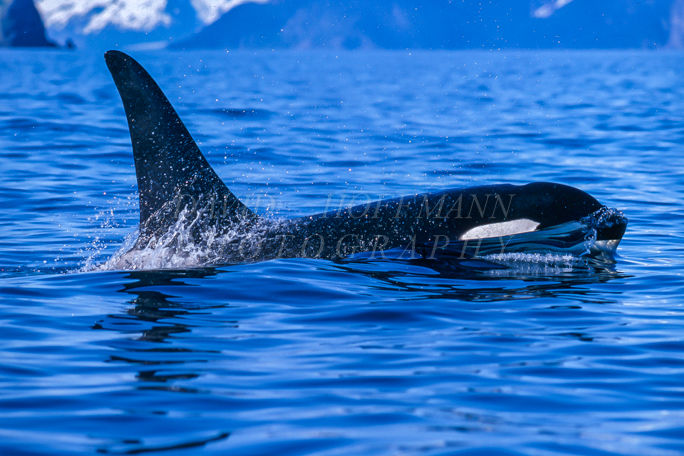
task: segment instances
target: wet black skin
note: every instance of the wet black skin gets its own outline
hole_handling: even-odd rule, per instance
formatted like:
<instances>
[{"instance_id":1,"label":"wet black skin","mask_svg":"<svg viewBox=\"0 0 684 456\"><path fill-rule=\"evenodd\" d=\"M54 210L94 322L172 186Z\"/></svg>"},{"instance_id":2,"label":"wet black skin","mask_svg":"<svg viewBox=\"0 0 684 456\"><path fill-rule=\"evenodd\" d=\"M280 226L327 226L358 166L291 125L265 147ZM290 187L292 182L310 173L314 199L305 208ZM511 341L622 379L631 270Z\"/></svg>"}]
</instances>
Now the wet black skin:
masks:
<instances>
[{"instance_id":1,"label":"wet black skin","mask_svg":"<svg viewBox=\"0 0 684 456\"><path fill-rule=\"evenodd\" d=\"M221 257L227 262L256 261L282 257L306 257L334 259L366 251L381 251L410 248L424 255L448 239L452 243L467 231L481 225L520 219L529 219L539 223L538 230L581 219L603 207L596 199L582 191L566 185L541 182L518 186L507 184L461 188L433 193L416 194L273 224L257 216L233 195L210 166L166 97L151 76L131 57L119 51L109 51L104 56L122 99L128 122L133 148L140 201L140 238L135 248L140 248L167 231L175 223L182 208L190 207L199 214L199 222L193 226L193 242L201 242L201 232L208 226L217 227L219 232L234 230L236 226L244 236L238 236L234 243L222 246ZM603 233L599 233L599 239L620 239L626 226L617 226Z\"/></svg>"},{"instance_id":2,"label":"wet black skin","mask_svg":"<svg viewBox=\"0 0 684 456\"><path fill-rule=\"evenodd\" d=\"M268 238L275 244L285 245L288 252L304 248L305 256L311 257L334 258L347 256L365 251L375 251L397 249L416 249L424 255L433 253L433 248L442 246L448 241L453 248L461 235L477 226L525 218L539 222L539 229L577 220L603 207L593 197L572 187L550 183L533 183L520 186L505 184L453 189L441 192L420 194L380 201L294 220L292 229L269 234ZM289 234L290 238L284 241L283 234Z\"/></svg>"}]
</instances>

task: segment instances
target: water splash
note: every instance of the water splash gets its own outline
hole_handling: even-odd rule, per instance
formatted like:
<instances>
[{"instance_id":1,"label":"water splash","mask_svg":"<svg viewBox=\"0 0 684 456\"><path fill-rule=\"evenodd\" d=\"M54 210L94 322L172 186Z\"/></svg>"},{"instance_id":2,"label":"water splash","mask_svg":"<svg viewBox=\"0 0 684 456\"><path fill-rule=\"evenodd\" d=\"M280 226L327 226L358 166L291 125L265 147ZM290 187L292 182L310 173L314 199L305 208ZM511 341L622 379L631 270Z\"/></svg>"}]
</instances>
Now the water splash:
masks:
<instances>
[{"instance_id":1,"label":"water splash","mask_svg":"<svg viewBox=\"0 0 684 456\"><path fill-rule=\"evenodd\" d=\"M501 264L512 265L519 263L542 264L552 266L566 266L571 267L575 265L586 265L586 259L576 256L570 253L521 253L517 252L515 253L492 254L483 256L483 259Z\"/></svg>"},{"instance_id":2,"label":"water splash","mask_svg":"<svg viewBox=\"0 0 684 456\"><path fill-rule=\"evenodd\" d=\"M140 270L196 268L236 262L245 262L254 261L248 253L258 251L260 243L264 241L270 231L290 222L283 220L264 218L254 219L243 216L232 222L221 226L220 231L215 224L205 224L206 209L194 210L185 207L178 215L175 223L163 233L146 238L143 243L135 234L129 236L119 250L110 258L103 263L96 265L91 261L86 270Z\"/></svg>"},{"instance_id":3,"label":"water splash","mask_svg":"<svg viewBox=\"0 0 684 456\"><path fill-rule=\"evenodd\" d=\"M138 219L138 197L136 192L124 198L116 197L116 196L106 202L113 206L99 211L93 216L88 218L88 223L93 224L99 221L99 226L95 235L87 237L91 240L80 252L85 258L81 267L74 272L84 272L96 270L106 257L112 254L106 250L118 247L116 254L130 250L133 246L137 237L138 230L132 231L128 221L132 218Z\"/></svg>"},{"instance_id":4,"label":"water splash","mask_svg":"<svg viewBox=\"0 0 684 456\"><path fill-rule=\"evenodd\" d=\"M619 224L626 224L628 220L622 211L604 206L593 213L580 219L580 222L590 228L597 229L611 228L612 227Z\"/></svg>"}]
</instances>

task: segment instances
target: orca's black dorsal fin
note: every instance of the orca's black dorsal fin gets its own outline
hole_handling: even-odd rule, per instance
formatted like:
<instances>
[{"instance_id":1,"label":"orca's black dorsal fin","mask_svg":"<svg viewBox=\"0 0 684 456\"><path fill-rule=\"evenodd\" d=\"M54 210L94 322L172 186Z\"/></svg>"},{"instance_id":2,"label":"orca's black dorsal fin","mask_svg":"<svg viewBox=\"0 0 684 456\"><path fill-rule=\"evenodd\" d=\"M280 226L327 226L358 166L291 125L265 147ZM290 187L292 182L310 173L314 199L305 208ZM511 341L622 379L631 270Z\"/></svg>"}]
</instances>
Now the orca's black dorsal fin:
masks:
<instances>
[{"instance_id":1,"label":"orca's black dorsal fin","mask_svg":"<svg viewBox=\"0 0 684 456\"><path fill-rule=\"evenodd\" d=\"M177 199L191 201L195 204L199 201L219 201L219 205L230 210L227 218L237 217L238 213L252 217L256 216L233 195L211 167L163 92L144 68L132 58L124 53L113 50L105 53L105 59L123 102L131 136L139 194L141 233L154 231L161 227L159 222L150 224L150 219Z\"/></svg>"}]
</instances>

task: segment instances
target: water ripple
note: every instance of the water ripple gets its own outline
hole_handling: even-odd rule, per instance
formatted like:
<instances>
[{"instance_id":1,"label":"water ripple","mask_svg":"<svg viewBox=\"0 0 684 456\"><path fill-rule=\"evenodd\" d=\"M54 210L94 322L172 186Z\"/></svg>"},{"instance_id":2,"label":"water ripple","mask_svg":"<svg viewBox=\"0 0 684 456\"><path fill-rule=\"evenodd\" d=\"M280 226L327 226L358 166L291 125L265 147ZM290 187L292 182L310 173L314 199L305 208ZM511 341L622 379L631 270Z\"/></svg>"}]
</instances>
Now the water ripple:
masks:
<instances>
[{"instance_id":1,"label":"water ripple","mask_svg":"<svg viewBox=\"0 0 684 456\"><path fill-rule=\"evenodd\" d=\"M483 262L383 261L360 258L336 262L298 259L200 269L123 272L83 272L86 261L103 262L134 236L138 221L136 183L125 114L100 54L1 50L1 109L0 258L0 454L133 454L202 448L206 453L251 455L518 454L673 455L682 453L684 347L682 293L684 199L681 153L684 99L682 56L674 52L395 52L155 53L135 55L159 81L214 167L236 194L247 201L270 201L257 212L287 216L309 214L362 195L393 196L492 182L556 181L576 186L626 213L631 221L615 265L554 261Z\"/></svg>"}]
</instances>

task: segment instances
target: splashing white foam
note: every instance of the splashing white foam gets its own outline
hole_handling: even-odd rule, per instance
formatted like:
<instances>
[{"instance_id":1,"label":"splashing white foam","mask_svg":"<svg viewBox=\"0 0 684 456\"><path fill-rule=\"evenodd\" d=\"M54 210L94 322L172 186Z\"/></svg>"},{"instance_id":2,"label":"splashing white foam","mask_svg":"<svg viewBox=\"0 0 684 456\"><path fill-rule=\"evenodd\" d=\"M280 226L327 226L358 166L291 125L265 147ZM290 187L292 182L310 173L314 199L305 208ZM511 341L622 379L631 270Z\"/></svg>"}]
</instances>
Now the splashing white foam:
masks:
<instances>
[{"instance_id":1,"label":"splashing white foam","mask_svg":"<svg viewBox=\"0 0 684 456\"><path fill-rule=\"evenodd\" d=\"M587 260L569 253L505 253L503 254L493 254L482 257L487 260L508 267L505 269L494 269L486 271L486 275L497 277L545 277L560 276L566 274L573 273L575 267L582 267L587 265Z\"/></svg>"},{"instance_id":2,"label":"splashing white foam","mask_svg":"<svg viewBox=\"0 0 684 456\"><path fill-rule=\"evenodd\" d=\"M505 253L501 254L492 254L484 256L483 259L508 265L517 263L542 264L552 266L571 266L581 264L585 264L585 260L581 258L568 253Z\"/></svg>"},{"instance_id":3,"label":"splashing white foam","mask_svg":"<svg viewBox=\"0 0 684 456\"><path fill-rule=\"evenodd\" d=\"M244 252L258 251L257 247L265 238L267 232L289 222L285 220L262 218L257 220L239 219L226 228L224 226L220 231L214 226L204 226L199 230L200 238L196 239L193 233L204 217L204 211L190 211L187 207L180 212L174 225L158 237L151 237L143 246L134 234L129 236L120 250L103 263L95 265L93 261L87 262L85 270L134 270L181 269L203 267L221 264L231 263L231 256L240 257L242 262L251 260Z\"/></svg>"}]
</instances>

